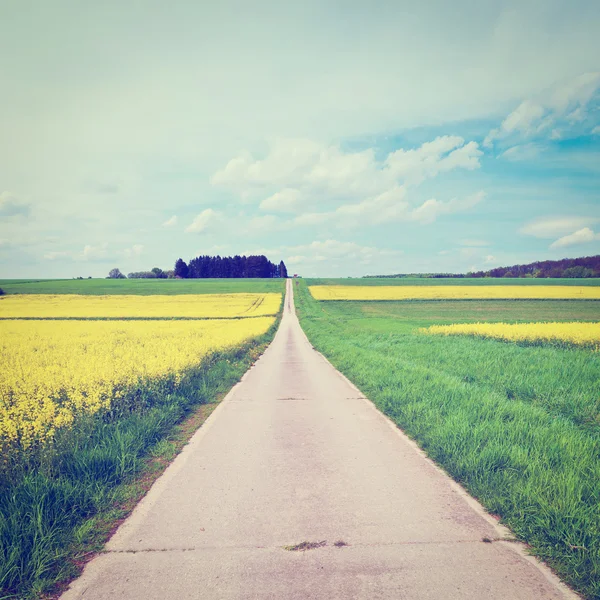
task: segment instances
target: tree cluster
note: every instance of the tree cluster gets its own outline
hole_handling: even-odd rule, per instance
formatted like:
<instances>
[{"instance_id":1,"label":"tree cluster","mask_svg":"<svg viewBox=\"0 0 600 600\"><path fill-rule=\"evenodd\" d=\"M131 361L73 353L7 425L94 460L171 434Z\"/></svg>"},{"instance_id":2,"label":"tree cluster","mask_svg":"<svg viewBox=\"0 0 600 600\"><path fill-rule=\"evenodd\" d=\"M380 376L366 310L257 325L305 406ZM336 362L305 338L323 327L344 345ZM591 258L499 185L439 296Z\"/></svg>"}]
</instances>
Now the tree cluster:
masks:
<instances>
[{"instance_id":1,"label":"tree cluster","mask_svg":"<svg viewBox=\"0 0 600 600\"><path fill-rule=\"evenodd\" d=\"M132 272L126 276L130 279L160 279L173 278L175 275L173 270L164 271L157 267L155 267L149 271Z\"/></svg>"},{"instance_id":2,"label":"tree cluster","mask_svg":"<svg viewBox=\"0 0 600 600\"><path fill-rule=\"evenodd\" d=\"M175 262L174 273L175 277L186 278L259 278L288 277L287 270L283 260L277 265L269 261L265 255L241 256L237 255L233 257L209 256L201 256L191 259L187 264L180 258Z\"/></svg>"}]
</instances>

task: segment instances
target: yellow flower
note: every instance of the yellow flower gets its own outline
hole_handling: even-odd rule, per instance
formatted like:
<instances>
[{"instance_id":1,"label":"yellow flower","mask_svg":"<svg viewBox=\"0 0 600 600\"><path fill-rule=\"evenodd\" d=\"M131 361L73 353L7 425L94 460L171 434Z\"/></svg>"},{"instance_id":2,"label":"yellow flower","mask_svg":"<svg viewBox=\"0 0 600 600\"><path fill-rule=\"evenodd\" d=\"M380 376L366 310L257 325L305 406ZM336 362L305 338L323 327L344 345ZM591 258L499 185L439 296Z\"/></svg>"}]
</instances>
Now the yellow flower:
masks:
<instances>
[{"instance_id":1,"label":"yellow flower","mask_svg":"<svg viewBox=\"0 0 600 600\"><path fill-rule=\"evenodd\" d=\"M45 318L50 317L69 318L169 318L221 318L271 316L279 311L282 296L278 293L241 293L235 294L167 295L140 296L136 295L114 295L100 296L27 294L8 295L0 300L0 318Z\"/></svg>"},{"instance_id":2,"label":"yellow flower","mask_svg":"<svg viewBox=\"0 0 600 600\"><path fill-rule=\"evenodd\" d=\"M311 295L317 300L353 300L357 301L396 300L453 300L498 299L600 299L600 286L564 286L530 285L468 285L454 286L450 285L394 286L320 286L310 286Z\"/></svg>"},{"instance_id":3,"label":"yellow flower","mask_svg":"<svg viewBox=\"0 0 600 600\"><path fill-rule=\"evenodd\" d=\"M119 403L129 387L156 379L173 378L177 384L186 369L198 364L208 353L233 347L265 333L274 322L274 317L259 317L246 319L226 320L98 321L0 320L0 352L4 366L0 371L0 450L4 453L28 450L33 447L51 441L57 430L70 426L82 415L95 413Z\"/></svg>"},{"instance_id":4,"label":"yellow flower","mask_svg":"<svg viewBox=\"0 0 600 600\"><path fill-rule=\"evenodd\" d=\"M572 322L548 322L544 323L523 323L515 324L493 323L457 324L438 326L432 326L428 328L422 328L418 331L423 333L441 335L468 335L519 342L548 342L552 343L563 342L570 344L595 348L600 348L600 323Z\"/></svg>"}]
</instances>

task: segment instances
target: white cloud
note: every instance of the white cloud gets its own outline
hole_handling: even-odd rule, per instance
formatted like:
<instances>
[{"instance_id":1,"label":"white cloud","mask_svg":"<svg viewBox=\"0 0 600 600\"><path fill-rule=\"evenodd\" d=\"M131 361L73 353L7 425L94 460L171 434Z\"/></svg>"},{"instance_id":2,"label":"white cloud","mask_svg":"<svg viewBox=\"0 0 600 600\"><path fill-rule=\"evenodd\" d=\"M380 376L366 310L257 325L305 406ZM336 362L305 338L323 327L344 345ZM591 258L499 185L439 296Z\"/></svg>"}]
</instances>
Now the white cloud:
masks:
<instances>
[{"instance_id":1,"label":"white cloud","mask_svg":"<svg viewBox=\"0 0 600 600\"><path fill-rule=\"evenodd\" d=\"M548 137L552 139L561 139L571 130L576 134L581 133L597 117L589 108L590 101L600 93L600 72L588 72L560 83L534 97L525 100L505 118L500 127L490 131L482 143L486 147L491 147L497 142L508 140L515 142L534 137Z\"/></svg>"},{"instance_id":2,"label":"white cloud","mask_svg":"<svg viewBox=\"0 0 600 600\"><path fill-rule=\"evenodd\" d=\"M7 191L0 192L0 217L9 217L19 215L27 215L30 209L30 205L20 200L13 194Z\"/></svg>"},{"instance_id":3,"label":"white cloud","mask_svg":"<svg viewBox=\"0 0 600 600\"><path fill-rule=\"evenodd\" d=\"M276 230L281 230L290 226L289 222L284 222L274 215L264 215L262 216L254 217L244 223L242 228L245 233L269 235L268 234Z\"/></svg>"},{"instance_id":4,"label":"white cloud","mask_svg":"<svg viewBox=\"0 0 600 600\"><path fill-rule=\"evenodd\" d=\"M492 130L484 140L483 145L487 147L491 147L495 139L501 139L507 137L510 133L517 132L527 135L535 131L534 123L539 123L541 118L545 113L545 109L540 105L529 100L525 100L513 112L508 115L502 123L499 129Z\"/></svg>"},{"instance_id":5,"label":"white cloud","mask_svg":"<svg viewBox=\"0 0 600 600\"><path fill-rule=\"evenodd\" d=\"M175 215L173 215L161 225L166 228L174 227L177 223L179 218Z\"/></svg>"},{"instance_id":6,"label":"white cloud","mask_svg":"<svg viewBox=\"0 0 600 600\"><path fill-rule=\"evenodd\" d=\"M135 244L131 247L120 250L111 250L107 242L95 245L93 244L86 244L82 250L73 251L69 250L64 251L49 251L43 254L44 259L52 261L62 259L66 259L77 262L104 262L121 258L129 259L138 257L144 253L144 246L140 244Z\"/></svg>"},{"instance_id":7,"label":"white cloud","mask_svg":"<svg viewBox=\"0 0 600 600\"><path fill-rule=\"evenodd\" d=\"M284 189L266 198L260 203L261 210L276 212L295 212L302 208L300 203L302 195L299 190L291 188L284 188Z\"/></svg>"},{"instance_id":8,"label":"white cloud","mask_svg":"<svg viewBox=\"0 0 600 600\"><path fill-rule=\"evenodd\" d=\"M598 125L593 128L591 132L592 135L600 135L600 125Z\"/></svg>"},{"instance_id":9,"label":"white cloud","mask_svg":"<svg viewBox=\"0 0 600 600\"><path fill-rule=\"evenodd\" d=\"M410 150L400 149L389 154L385 161L385 165L395 178L403 180L406 184L417 185L427 178L435 177L440 173L449 171L458 168L464 168L470 170L480 168L479 158L482 154L477 143L472 141L466 144L464 139L459 136L441 136L430 142L424 143L419 148Z\"/></svg>"},{"instance_id":10,"label":"white cloud","mask_svg":"<svg viewBox=\"0 0 600 600\"><path fill-rule=\"evenodd\" d=\"M286 265L296 265L306 261L307 260L306 256L300 255L295 255L287 257L286 261Z\"/></svg>"},{"instance_id":11,"label":"white cloud","mask_svg":"<svg viewBox=\"0 0 600 600\"><path fill-rule=\"evenodd\" d=\"M511 161L534 160L539 157L544 148L540 143L528 143L526 144L519 144L511 147L498 156L501 158L506 159Z\"/></svg>"},{"instance_id":12,"label":"white cloud","mask_svg":"<svg viewBox=\"0 0 600 600\"><path fill-rule=\"evenodd\" d=\"M440 216L464 211L473 207L483 200L485 192L481 191L461 199L455 198L448 201L439 201L435 199L429 199L419 206L414 208L404 200L407 190L402 186L397 186L379 195L357 203L341 205L334 211L318 213L309 213L297 217L292 221L296 225L317 225L327 223L331 223L340 228L358 227L393 222L409 222L414 221L423 224L431 224Z\"/></svg>"},{"instance_id":13,"label":"white cloud","mask_svg":"<svg viewBox=\"0 0 600 600\"><path fill-rule=\"evenodd\" d=\"M100 260L108 258L108 243L104 243L96 246L92 245L85 245L82 252L74 257L77 259L87 261L91 261Z\"/></svg>"},{"instance_id":14,"label":"white cloud","mask_svg":"<svg viewBox=\"0 0 600 600\"><path fill-rule=\"evenodd\" d=\"M242 253L245 254L263 254L269 257L283 256L286 265L310 269L312 273L316 269L326 272L333 272L342 265L350 265L343 267L353 271L363 271L365 265L379 265L381 261L391 261L391 265L403 254L402 250L379 248L354 242L342 241L331 239L325 240L318 240L305 244L273 248L253 248Z\"/></svg>"},{"instance_id":15,"label":"white cloud","mask_svg":"<svg viewBox=\"0 0 600 600\"><path fill-rule=\"evenodd\" d=\"M554 217L545 217L532 221L521 228L518 232L528 235L540 238L553 238L565 234L592 224L598 221L599 219L591 217L565 216L558 216Z\"/></svg>"},{"instance_id":16,"label":"white cloud","mask_svg":"<svg viewBox=\"0 0 600 600\"><path fill-rule=\"evenodd\" d=\"M445 202L434 199L429 199L410 213L410 219L426 224L434 222L439 216L459 212L470 209L482 201L485 196L485 192L481 191L465 198L459 199L455 198L449 201Z\"/></svg>"},{"instance_id":17,"label":"white cloud","mask_svg":"<svg viewBox=\"0 0 600 600\"><path fill-rule=\"evenodd\" d=\"M246 151L229 161L225 167L214 173L210 180L213 185L227 187L242 192L245 188L254 186L259 188L269 185L283 185L288 184L292 188L295 183L303 180L318 161L324 146L316 142L305 139L277 139L272 145L268 156L261 160L255 160L251 154Z\"/></svg>"},{"instance_id":18,"label":"white cloud","mask_svg":"<svg viewBox=\"0 0 600 600\"><path fill-rule=\"evenodd\" d=\"M550 245L551 249L567 247L588 243L594 241L600 240L600 234L596 234L589 227L585 227L570 234L562 237L558 239Z\"/></svg>"},{"instance_id":19,"label":"white cloud","mask_svg":"<svg viewBox=\"0 0 600 600\"><path fill-rule=\"evenodd\" d=\"M109 254L107 242L102 244L96 245L87 244L81 251L49 251L44 254L44 259L52 261L62 259L68 259L72 261L78 261L91 262L107 260L114 257Z\"/></svg>"},{"instance_id":20,"label":"white cloud","mask_svg":"<svg viewBox=\"0 0 600 600\"><path fill-rule=\"evenodd\" d=\"M223 186L238 193L245 201L263 191L280 188L260 202L260 209L275 212L291 212L297 214L288 225L313 226L331 222L340 227L375 225L392 221L411 221L432 222L437 216L468 209L476 203L469 200L442 202L431 200L421 207L413 208L406 198L408 189L442 173L458 169L472 170L480 167L479 159L482 153L476 142L467 142L461 136L441 136L414 149L408 150L401 149L390 153L382 160L376 160L374 148L358 152L343 152L339 147L319 144L308 140L279 140L273 143L265 159L256 160L247 152L233 159L212 177L213 185ZM260 229L260 223L264 223L266 229L286 225L276 222L272 214L249 222L248 229Z\"/></svg>"},{"instance_id":21,"label":"white cloud","mask_svg":"<svg viewBox=\"0 0 600 600\"><path fill-rule=\"evenodd\" d=\"M58 259L65 258L72 258L72 256L70 252L62 251L50 251L48 252L47 252L43 255L44 259L53 261Z\"/></svg>"},{"instance_id":22,"label":"white cloud","mask_svg":"<svg viewBox=\"0 0 600 600\"><path fill-rule=\"evenodd\" d=\"M486 255L484 259L484 262L487 264L496 263L497 261L496 257L493 255Z\"/></svg>"},{"instance_id":23,"label":"white cloud","mask_svg":"<svg viewBox=\"0 0 600 600\"><path fill-rule=\"evenodd\" d=\"M409 209L409 204L404 201L406 190L403 186L395 186L376 196L355 204L349 204L338 207L334 213L330 213L330 217L343 224L348 224L357 226L368 224L378 224L390 221L405 220Z\"/></svg>"},{"instance_id":24,"label":"white cloud","mask_svg":"<svg viewBox=\"0 0 600 600\"><path fill-rule=\"evenodd\" d=\"M194 218L193 222L185 229L186 232L191 233L204 233L220 221L221 215L211 208L209 208L204 210Z\"/></svg>"},{"instance_id":25,"label":"white cloud","mask_svg":"<svg viewBox=\"0 0 600 600\"><path fill-rule=\"evenodd\" d=\"M143 254L144 250L144 246L140 244L135 244L130 248L125 249L120 253L126 258L130 258L137 257Z\"/></svg>"},{"instance_id":26,"label":"white cloud","mask_svg":"<svg viewBox=\"0 0 600 600\"><path fill-rule=\"evenodd\" d=\"M480 167L479 157L483 154L475 141L467 142L460 136L442 136L411 150L400 149L390 153L381 161L376 160L374 148L356 152L344 152L339 147L322 144L309 140L278 140L272 144L265 159L254 159L248 151L233 159L222 169L216 172L211 179L213 185L227 188L239 194L242 199L247 200L266 192L273 192L260 205L263 210L294 212L310 212L310 207L339 204L343 200L369 200L386 193L397 194L397 189L410 185L417 185L426 179L457 169L473 170Z\"/></svg>"},{"instance_id":27,"label":"white cloud","mask_svg":"<svg viewBox=\"0 0 600 600\"><path fill-rule=\"evenodd\" d=\"M309 226L320 225L330 220L332 213L305 213L298 216L294 218L293 223L294 225L305 226Z\"/></svg>"},{"instance_id":28,"label":"white cloud","mask_svg":"<svg viewBox=\"0 0 600 600\"><path fill-rule=\"evenodd\" d=\"M321 262L342 259L355 262L362 265L370 265L375 261L383 257L393 257L401 255L402 251L394 250L382 249L370 246L365 246L352 242L346 242L330 239L322 241L314 241L310 244L292 247L288 250L301 252L304 259L308 262L314 261ZM297 259L299 255L292 255ZM298 259L297 264L301 262Z\"/></svg>"},{"instance_id":29,"label":"white cloud","mask_svg":"<svg viewBox=\"0 0 600 600\"><path fill-rule=\"evenodd\" d=\"M459 241L459 245L463 246L472 247L485 247L490 245L488 241L479 239L463 239Z\"/></svg>"}]
</instances>

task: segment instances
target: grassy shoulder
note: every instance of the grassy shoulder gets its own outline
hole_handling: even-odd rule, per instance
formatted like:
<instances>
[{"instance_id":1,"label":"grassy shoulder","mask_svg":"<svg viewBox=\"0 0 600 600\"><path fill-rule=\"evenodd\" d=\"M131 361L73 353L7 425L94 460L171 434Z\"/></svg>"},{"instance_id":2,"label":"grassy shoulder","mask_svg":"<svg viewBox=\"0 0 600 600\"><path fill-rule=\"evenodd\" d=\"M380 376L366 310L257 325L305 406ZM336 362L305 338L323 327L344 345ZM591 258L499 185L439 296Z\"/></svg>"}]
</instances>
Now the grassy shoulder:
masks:
<instances>
[{"instance_id":1,"label":"grassy shoulder","mask_svg":"<svg viewBox=\"0 0 600 600\"><path fill-rule=\"evenodd\" d=\"M158 388L155 381L130 392L129 402L122 403L111 412L81 422L58 438L51 453L42 453L26 465L17 465L0 475L0 598L36 598L56 594L74 577L78 575L84 565L103 545L115 528L128 514L221 399L260 355L272 339L279 323L278 319L266 334L232 350L213 354L179 380L165 381Z\"/></svg>"},{"instance_id":2,"label":"grassy shoulder","mask_svg":"<svg viewBox=\"0 0 600 600\"><path fill-rule=\"evenodd\" d=\"M598 320L600 303L529 302L465 303L401 303L315 302L302 281L297 287L296 304L302 325L314 346L321 352L453 477L464 485L489 511L500 516L508 526L567 581L591 599L600 596L600 355L592 351L546 347L526 347L499 341L464 337L438 338L417 333L418 327L441 323L478 321L488 308L494 308L488 320L576 320L580 317Z\"/></svg>"},{"instance_id":3,"label":"grassy shoulder","mask_svg":"<svg viewBox=\"0 0 600 600\"><path fill-rule=\"evenodd\" d=\"M93 295L158 295L203 294L258 293L274 292L283 294L285 287L285 279L255 279L90 279L78 280L74 279L60 280L0 280L0 288L7 294L70 294Z\"/></svg>"}]
</instances>

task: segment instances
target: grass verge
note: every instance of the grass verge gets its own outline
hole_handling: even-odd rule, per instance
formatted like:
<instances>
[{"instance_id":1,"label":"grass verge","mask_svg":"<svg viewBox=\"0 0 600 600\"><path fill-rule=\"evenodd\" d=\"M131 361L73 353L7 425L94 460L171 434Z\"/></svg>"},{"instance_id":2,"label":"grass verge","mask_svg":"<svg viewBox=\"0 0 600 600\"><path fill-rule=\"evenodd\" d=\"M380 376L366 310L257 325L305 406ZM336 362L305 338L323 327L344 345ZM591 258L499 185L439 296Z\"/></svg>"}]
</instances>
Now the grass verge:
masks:
<instances>
[{"instance_id":1,"label":"grass verge","mask_svg":"<svg viewBox=\"0 0 600 600\"><path fill-rule=\"evenodd\" d=\"M547 347L525 347L493 340L426 336L415 332L418 327L448 321L470 321L480 305L454 303L454 312L435 306L406 307L376 303L318 303L309 295L305 282L298 282L295 298L301 324L314 346L322 353L454 478L465 486L490 512L496 514L567 582L591 599L600 597L600 354L591 350ZM567 320L574 320L567 305L557 302L555 311ZM529 311L506 302L506 308L495 305L501 313ZM555 310L549 302L544 310L549 317ZM441 309L444 318L435 318Z\"/></svg>"},{"instance_id":2,"label":"grass verge","mask_svg":"<svg viewBox=\"0 0 600 600\"><path fill-rule=\"evenodd\" d=\"M4 474L0 479L0 600L55 597L103 545L117 525L123 520L222 398L264 350L273 337L279 323L279 318L266 334L230 351L213 354L195 368L188 371L180 383L169 389L137 390L137 406L143 407L131 412L112 412L83 421L58 439L52 453Z\"/></svg>"}]
</instances>

